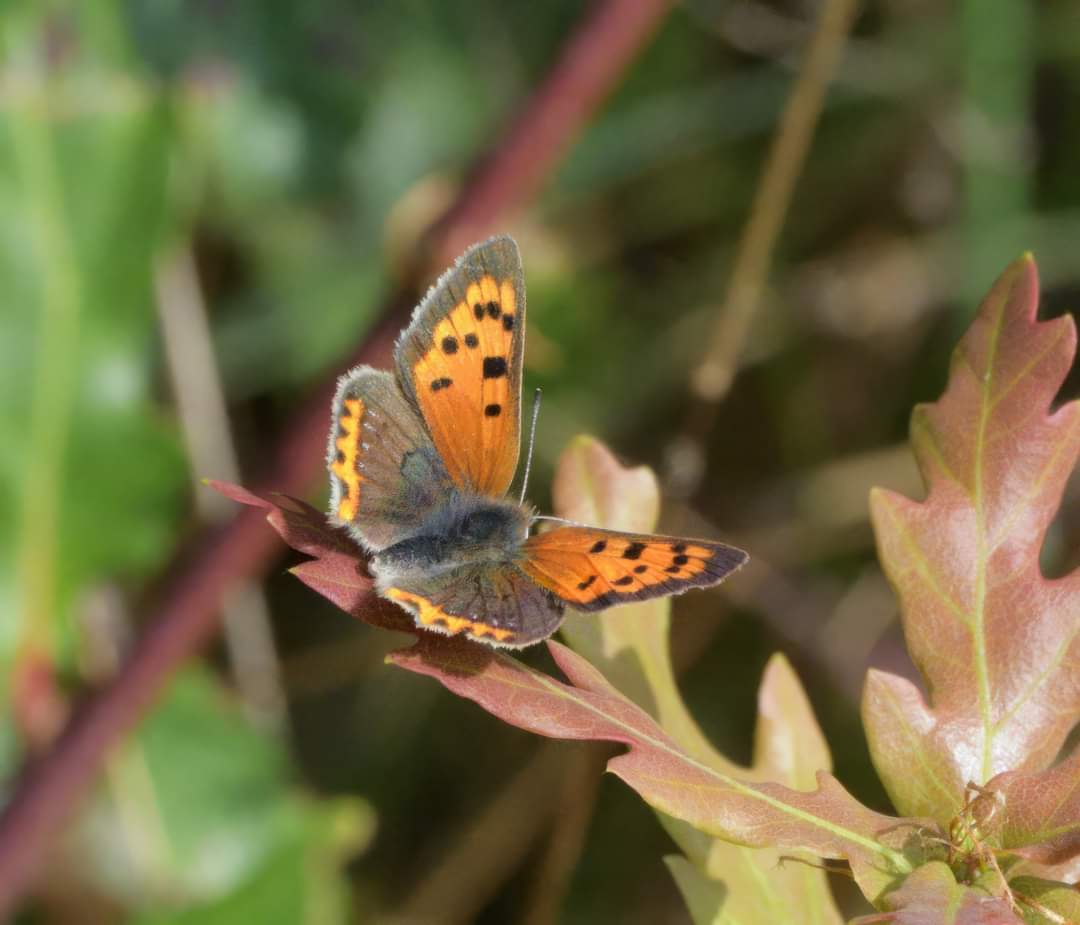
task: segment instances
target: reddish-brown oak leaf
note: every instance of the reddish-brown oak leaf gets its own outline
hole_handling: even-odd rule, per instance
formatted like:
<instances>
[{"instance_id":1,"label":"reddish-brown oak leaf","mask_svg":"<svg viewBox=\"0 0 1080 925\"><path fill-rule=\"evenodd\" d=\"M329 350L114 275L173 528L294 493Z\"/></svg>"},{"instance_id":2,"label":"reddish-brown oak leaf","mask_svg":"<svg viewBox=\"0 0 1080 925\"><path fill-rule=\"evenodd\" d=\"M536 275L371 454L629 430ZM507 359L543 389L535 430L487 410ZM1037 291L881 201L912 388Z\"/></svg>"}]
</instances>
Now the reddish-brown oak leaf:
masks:
<instances>
[{"instance_id":1,"label":"reddish-brown oak leaf","mask_svg":"<svg viewBox=\"0 0 1080 925\"><path fill-rule=\"evenodd\" d=\"M1001 847L1043 865L1060 866L1080 856L1080 750L1076 750L1068 759L1047 770L1039 772L1004 772L988 782L980 799L989 807L984 813L989 819L980 828Z\"/></svg>"},{"instance_id":2,"label":"reddish-brown oak leaf","mask_svg":"<svg viewBox=\"0 0 1080 925\"><path fill-rule=\"evenodd\" d=\"M417 632L414 622L401 608L376 596L363 553L344 529L332 527L324 514L302 501L280 494L262 496L230 483L208 480L207 485L235 502L267 510L267 521L290 547L313 558L290 569L291 573L347 613L376 627L407 632Z\"/></svg>"},{"instance_id":3,"label":"reddish-brown oak leaf","mask_svg":"<svg viewBox=\"0 0 1080 925\"><path fill-rule=\"evenodd\" d=\"M983 784L1004 771L1041 771L1051 764L1080 714L1080 575L1047 581L1040 571L1039 552L1080 448L1080 406L1074 401L1052 411L1052 404L1073 359L1076 337L1071 318L1036 321L1038 286L1034 260L1027 255L1010 266L993 287L955 352L945 393L937 402L915 408L910 436L928 493L921 503L879 488L872 493L872 517L883 567L900 600L907 646L926 683L928 699L911 683L889 673L870 672L864 694L863 713L874 762L897 808L905 815L930 816L944 824L960 810L968 783Z\"/></svg>"},{"instance_id":4,"label":"reddish-brown oak leaf","mask_svg":"<svg viewBox=\"0 0 1080 925\"><path fill-rule=\"evenodd\" d=\"M1023 925L1023 921L1011 908L1007 901L957 883L949 867L941 862L932 862L921 867L909 876L900 887L884 896L882 905L888 912L857 918L851 925L945 925Z\"/></svg>"},{"instance_id":5,"label":"reddish-brown oak leaf","mask_svg":"<svg viewBox=\"0 0 1080 925\"><path fill-rule=\"evenodd\" d=\"M562 683L509 657L463 641L421 636L415 647L389 656L392 663L434 678L456 694L470 699L505 721L541 735L565 739L614 741L627 745L630 751L611 760L607 768L636 790L651 806L704 832L752 847L773 846L789 850L807 850L820 857L847 858L863 891L873 899L909 872L913 863L895 846L918 841L919 826L876 813L857 802L829 773L818 773L815 791L798 791L778 784L750 782L727 774L690 756L673 741L645 711L625 698L589 663L559 643L548 642L552 656L571 683Z\"/></svg>"}]
</instances>

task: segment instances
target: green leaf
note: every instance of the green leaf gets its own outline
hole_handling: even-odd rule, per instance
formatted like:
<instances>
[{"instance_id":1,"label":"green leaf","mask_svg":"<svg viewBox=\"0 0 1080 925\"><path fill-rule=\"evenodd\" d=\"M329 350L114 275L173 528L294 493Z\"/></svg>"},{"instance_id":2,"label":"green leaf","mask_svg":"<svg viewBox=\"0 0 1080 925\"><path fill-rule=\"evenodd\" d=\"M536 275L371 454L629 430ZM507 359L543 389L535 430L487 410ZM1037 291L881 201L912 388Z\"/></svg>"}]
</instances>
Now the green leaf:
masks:
<instances>
[{"instance_id":1,"label":"green leaf","mask_svg":"<svg viewBox=\"0 0 1080 925\"><path fill-rule=\"evenodd\" d=\"M622 696L594 667L562 645L549 641L550 652L572 684L564 684L499 653L494 653L464 641L423 636L413 648L389 656L390 662L431 677L509 723L543 735L564 739L616 741L629 746L629 752L610 761L607 768L635 789L652 807L703 832L751 847L773 846L786 851L803 849L817 856L848 859L865 894L874 898L911 870L912 863L893 845L912 833L908 828L859 804L830 774L819 772L816 791L802 792L773 783L756 783L718 771L687 754L645 712Z\"/></svg>"},{"instance_id":2,"label":"green leaf","mask_svg":"<svg viewBox=\"0 0 1080 925\"><path fill-rule=\"evenodd\" d=\"M1031 877L1023 876L1012 879L1009 884L1014 896L1024 913L1024 921L1029 925L1058 925L1080 922L1080 891L1073 885Z\"/></svg>"},{"instance_id":3,"label":"green leaf","mask_svg":"<svg viewBox=\"0 0 1080 925\"><path fill-rule=\"evenodd\" d=\"M365 838L369 823L365 813L358 813L352 801L307 805L297 815L296 824L273 846L264 862L234 890L219 900L190 907L175 913L155 911L136 919L137 925L230 925L237 922L257 922L261 925L295 925L300 922L315 925L344 925L351 921L348 884L341 874L343 863Z\"/></svg>"},{"instance_id":4,"label":"green leaf","mask_svg":"<svg viewBox=\"0 0 1080 925\"><path fill-rule=\"evenodd\" d=\"M725 883L710 878L683 856L673 855L663 858L677 884L686 904L694 925L721 925L732 920L726 916L729 890Z\"/></svg>"},{"instance_id":5,"label":"green leaf","mask_svg":"<svg viewBox=\"0 0 1080 925\"><path fill-rule=\"evenodd\" d=\"M136 737L113 756L107 768L103 788L74 835L96 879L110 893L136 909L153 910L163 916L153 921L202 921L193 910L267 905L305 904L309 891L326 892L328 879L340 882L340 866L346 854L356 851L369 839L374 825L371 810L360 800L318 803L292 789L286 756L278 740L250 726L208 672L192 668L177 677L163 703L150 715ZM289 877L282 876L283 863L293 869Z\"/></svg>"},{"instance_id":6,"label":"green leaf","mask_svg":"<svg viewBox=\"0 0 1080 925\"><path fill-rule=\"evenodd\" d=\"M959 811L968 782L983 784L1004 771L1040 771L1053 761L1080 712L1080 686L1075 681L1075 667L1080 659L1080 575L1048 582L1039 567L1040 548L1080 449L1080 406L1071 402L1051 412L1051 405L1072 361L1076 337L1071 318L1036 321L1038 287L1034 261L1028 255L1011 265L993 287L955 353L945 394L937 403L916 407L911 426L913 446L929 493L918 503L888 491L875 490L870 501L881 561L901 603L907 644L929 690L928 702L913 684L885 672L870 672L862 708L874 762L897 808L906 815L929 815L943 824Z\"/></svg>"},{"instance_id":7,"label":"green leaf","mask_svg":"<svg viewBox=\"0 0 1080 925\"><path fill-rule=\"evenodd\" d=\"M0 281L5 303L0 325L0 510L11 516L0 517L0 597L11 600L14 626L3 637L5 669L23 652L36 652L67 668L73 668L77 637L70 623L72 601L91 581L155 567L171 547L183 472L179 445L162 423L152 398L153 372L147 347L156 326L150 282L153 257L164 222L169 131L168 112L153 95L97 58L92 29L65 54L45 63L57 23L43 10L31 6L4 16L2 80L17 91L4 95L0 127ZM73 36L94 13L71 10Z\"/></svg>"}]
</instances>

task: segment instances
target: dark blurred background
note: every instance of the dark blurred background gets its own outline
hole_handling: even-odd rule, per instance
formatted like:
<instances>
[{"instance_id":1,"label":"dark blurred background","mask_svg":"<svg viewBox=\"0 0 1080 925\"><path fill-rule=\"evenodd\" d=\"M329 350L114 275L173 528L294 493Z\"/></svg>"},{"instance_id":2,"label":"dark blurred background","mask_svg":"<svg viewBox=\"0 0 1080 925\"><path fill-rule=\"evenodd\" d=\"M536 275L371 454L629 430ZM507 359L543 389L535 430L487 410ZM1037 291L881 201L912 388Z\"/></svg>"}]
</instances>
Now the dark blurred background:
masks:
<instances>
[{"instance_id":1,"label":"dark blurred background","mask_svg":"<svg viewBox=\"0 0 1080 925\"><path fill-rule=\"evenodd\" d=\"M905 437L911 406L941 392L952 347L993 278L1025 248L1036 253L1050 315L1080 304L1080 8L1073 2L874 0L859 7L754 311L717 404L699 397L739 244L763 167L820 8L815 2L689 0L671 8L529 200L482 232L510 231L523 251L530 302L525 388L544 387L531 498L547 510L552 466L568 438L582 431L600 436L622 459L654 466L664 485L663 529L728 538L749 549L757 565L722 590L676 601L673 646L686 699L712 740L733 759L748 761L758 679L769 653L783 649L799 670L832 744L838 777L862 800L886 810L857 721L861 679L869 662L905 671L894 601L875 560L865 497L873 484L920 493ZM236 509L197 483L206 476L251 483L274 454L288 421L364 340L388 305L439 270L422 259L424 237L542 82L593 5L559 0L539 4L246 0L101 3L7 3L0 13L0 601L0 659L5 687L0 757L7 793L26 758L45 752L86 691L107 681L207 526L228 521ZM237 584L224 599L225 634L202 658L185 664L137 731L111 752L94 790L40 871L22 919L32 923L687 922L688 914L660 858L674 849L646 805L602 769L605 750L545 742L503 725L429 681L383 665L383 654L402 642L349 619L287 574L282 552L262 584ZM1080 527L1070 504L1051 535L1046 567L1064 568ZM311 482L306 499L325 505L323 481ZM304 449L319 467L323 436Z\"/></svg>"}]
</instances>

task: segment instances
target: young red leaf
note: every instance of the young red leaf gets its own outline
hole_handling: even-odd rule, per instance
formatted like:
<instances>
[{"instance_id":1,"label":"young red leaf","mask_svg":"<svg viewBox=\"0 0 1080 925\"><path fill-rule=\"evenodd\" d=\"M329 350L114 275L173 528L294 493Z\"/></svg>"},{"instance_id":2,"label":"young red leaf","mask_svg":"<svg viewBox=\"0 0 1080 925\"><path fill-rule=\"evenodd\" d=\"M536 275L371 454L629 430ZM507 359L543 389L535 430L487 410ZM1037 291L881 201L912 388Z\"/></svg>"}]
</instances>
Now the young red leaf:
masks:
<instances>
[{"instance_id":1,"label":"young red leaf","mask_svg":"<svg viewBox=\"0 0 1080 925\"><path fill-rule=\"evenodd\" d=\"M572 684L564 684L504 655L461 641L421 637L414 648L388 656L390 661L412 671L431 676L458 695L466 697L507 722L536 733L556 738L616 741L630 747L628 752L613 759L607 766L655 808L706 833L753 847L774 846L789 850L805 849L819 856L848 859L864 892L873 898L911 870L912 862L892 846L912 837L916 827L861 806L830 774L818 773L816 790L805 792L770 783L754 783L739 779L696 760L676 745L647 713L626 699L587 662L559 643L548 642L552 656Z\"/></svg>"},{"instance_id":2,"label":"young red leaf","mask_svg":"<svg viewBox=\"0 0 1080 925\"><path fill-rule=\"evenodd\" d=\"M921 867L910 875L898 889L885 895L882 905L889 912L862 917L853 921L851 925L945 925L1023 925L1023 920L1016 915L1005 900L987 895L973 888L958 884L948 866L941 862L932 862Z\"/></svg>"},{"instance_id":3,"label":"young red leaf","mask_svg":"<svg viewBox=\"0 0 1080 925\"><path fill-rule=\"evenodd\" d=\"M998 808L990 822L994 836L1003 849L1019 849L1014 852L1040 864L1061 865L1080 856L1080 750L1076 750L1072 756L1049 770L1035 773L1006 772L993 778L986 786L987 799L995 802Z\"/></svg>"},{"instance_id":4,"label":"young red leaf","mask_svg":"<svg viewBox=\"0 0 1080 925\"><path fill-rule=\"evenodd\" d=\"M1036 322L1037 280L1033 259L1027 255L1011 266L996 283L955 353L945 394L934 404L917 406L911 424L912 443L929 495L920 503L881 489L872 494L872 515L882 564L899 597L909 651L927 683L929 702L907 680L873 671L866 684L863 713L875 764L897 808L906 815L930 815L942 823L958 813L968 782L983 783L1006 770L1040 770L1051 764L1080 713L1080 577L1049 581L1039 571L1040 548L1080 449L1080 407L1075 402L1049 410L1075 353L1075 329L1070 317Z\"/></svg>"},{"instance_id":5,"label":"young red leaf","mask_svg":"<svg viewBox=\"0 0 1080 925\"><path fill-rule=\"evenodd\" d=\"M208 480L207 485L238 503L267 510L267 520L288 546L314 558L293 567L290 571L303 582L349 614L376 627L414 633L418 632L412 619L397 606L380 598L375 594L364 556L357 544L344 529L332 527L324 514L302 501L283 495L262 496L230 483Z\"/></svg>"}]
</instances>

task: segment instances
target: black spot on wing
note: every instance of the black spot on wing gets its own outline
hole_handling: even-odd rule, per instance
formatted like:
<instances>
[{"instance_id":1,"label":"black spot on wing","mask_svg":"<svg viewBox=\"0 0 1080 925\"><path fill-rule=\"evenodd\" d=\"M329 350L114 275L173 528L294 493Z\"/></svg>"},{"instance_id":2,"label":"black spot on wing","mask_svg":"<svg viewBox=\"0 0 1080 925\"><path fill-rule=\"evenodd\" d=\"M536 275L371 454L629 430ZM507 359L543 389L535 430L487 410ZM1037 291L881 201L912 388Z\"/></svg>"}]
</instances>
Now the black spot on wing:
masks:
<instances>
[{"instance_id":1,"label":"black spot on wing","mask_svg":"<svg viewBox=\"0 0 1080 925\"><path fill-rule=\"evenodd\" d=\"M484 415L487 417L498 417L501 413L502 408L500 404L496 403L492 403L485 406L484 411Z\"/></svg>"},{"instance_id":2,"label":"black spot on wing","mask_svg":"<svg viewBox=\"0 0 1080 925\"><path fill-rule=\"evenodd\" d=\"M572 605L583 611L598 611L614 605L652 599L667 595L679 594L693 587L707 587L715 584L724 578L746 561L746 554L740 550L722 545L711 546L707 557L693 557L695 562L703 568L689 575L676 564L662 570L670 576L666 580L628 587L634 580L629 575L609 582L613 589L590 600L576 602ZM643 563L634 568L634 572L646 567ZM685 550L689 547L685 544L675 544Z\"/></svg>"},{"instance_id":3,"label":"black spot on wing","mask_svg":"<svg viewBox=\"0 0 1080 925\"><path fill-rule=\"evenodd\" d=\"M593 574L578 584L578 590L583 591L590 587L597 577L597 575Z\"/></svg>"},{"instance_id":4,"label":"black spot on wing","mask_svg":"<svg viewBox=\"0 0 1080 925\"><path fill-rule=\"evenodd\" d=\"M494 320L499 318L501 313L501 309L498 303L494 301L489 301L486 306L486 310L488 317Z\"/></svg>"},{"instance_id":5,"label":"black spot on wing","mask_svg":"<svg viewBox=\"0 0 1080 925\"><path fill-rule=\"evenodd\" d=\"M465 334L464 341L467 347L474 349L479 346L479 340L476 334L472 332Z\"/></svg>"},{"instance_id":6,"label":"black spot on wing","mask_svg":"<svg viewBox=\"0 0 1080 925\"><path fill-rule=\"evenodd\" d=\"M431 381L431 391L436 392L449 387L453 384L453 380L447 377L442 377Z\"/></svg>"},{"instance_id":7,"label":"black spot on wing","mask_svg":"<svg viewBox=\"0 0 1080 925\"><path fill-rule=\"evenodd\" d=\"M473 308L474 312L474 316L477 321L482 320L484 316L485 311L483 303L476 303Z\"/></svg>"},{"instance_id":8,"label":"black spot on wing","mask_svg":"<svg viewBox=\"0 0 1080 925\"><path fill-rule=\"evenodd\" d=\"M442 339L441 346L444 353L450 355L456 354L458 350L458 342L456 338L452 336L447 336Z\"/></svg>"},{"instance_id":9,"label":"black spot on wing","mask_svg":"<svg viewBox=\"0 0 1080 925\"><path fill-rule=\"evenodd\" d=\"M632 570L637 574L642 574L648 570L648 566L644 564L639 564Z\"/></svg>"},{"instance_id":10,"label":"black spot on wing","mask_svg":"<svg viewBox=\"0 0 1080 925\"><path fill-rule=\"evenodd\" d=\"M502 323L504 330L508 332L513 330L515 319L514 314L504 314L502 318Z\"/></svg>"},{"instance_id":11,"label":"black spot on wing","mask_svg":"<svg viewBox=\"0 0 1080 925\"><path fill-rule=\"evenodd\" d=\"M607 542L604 540L597 540L589 550L589 554L597 554L603 552L607 546Z\"/></svg>"},{"instance_id":12,"label":"black spot on wing","mask_svg":"<svg viewBox=\"0 0 1080 925\"><path fill-rule=\"evenodd\" d=\"M624 550L621 557L632 560L640 558L641 554L646 548L645 544L638 542L631 542Z\"/></svg>"},{"instance_id":13,"label":"black spot on wing","mask_svg":"<svg viewBox=\"0 0 1080 925\"><path fill-rule=\"evenodd\" d=\"M507 363L505 357L497 356L488 356L483 359L483 379L490 379L500 378L507 375Z\"/></svg>"}]
</instances>

